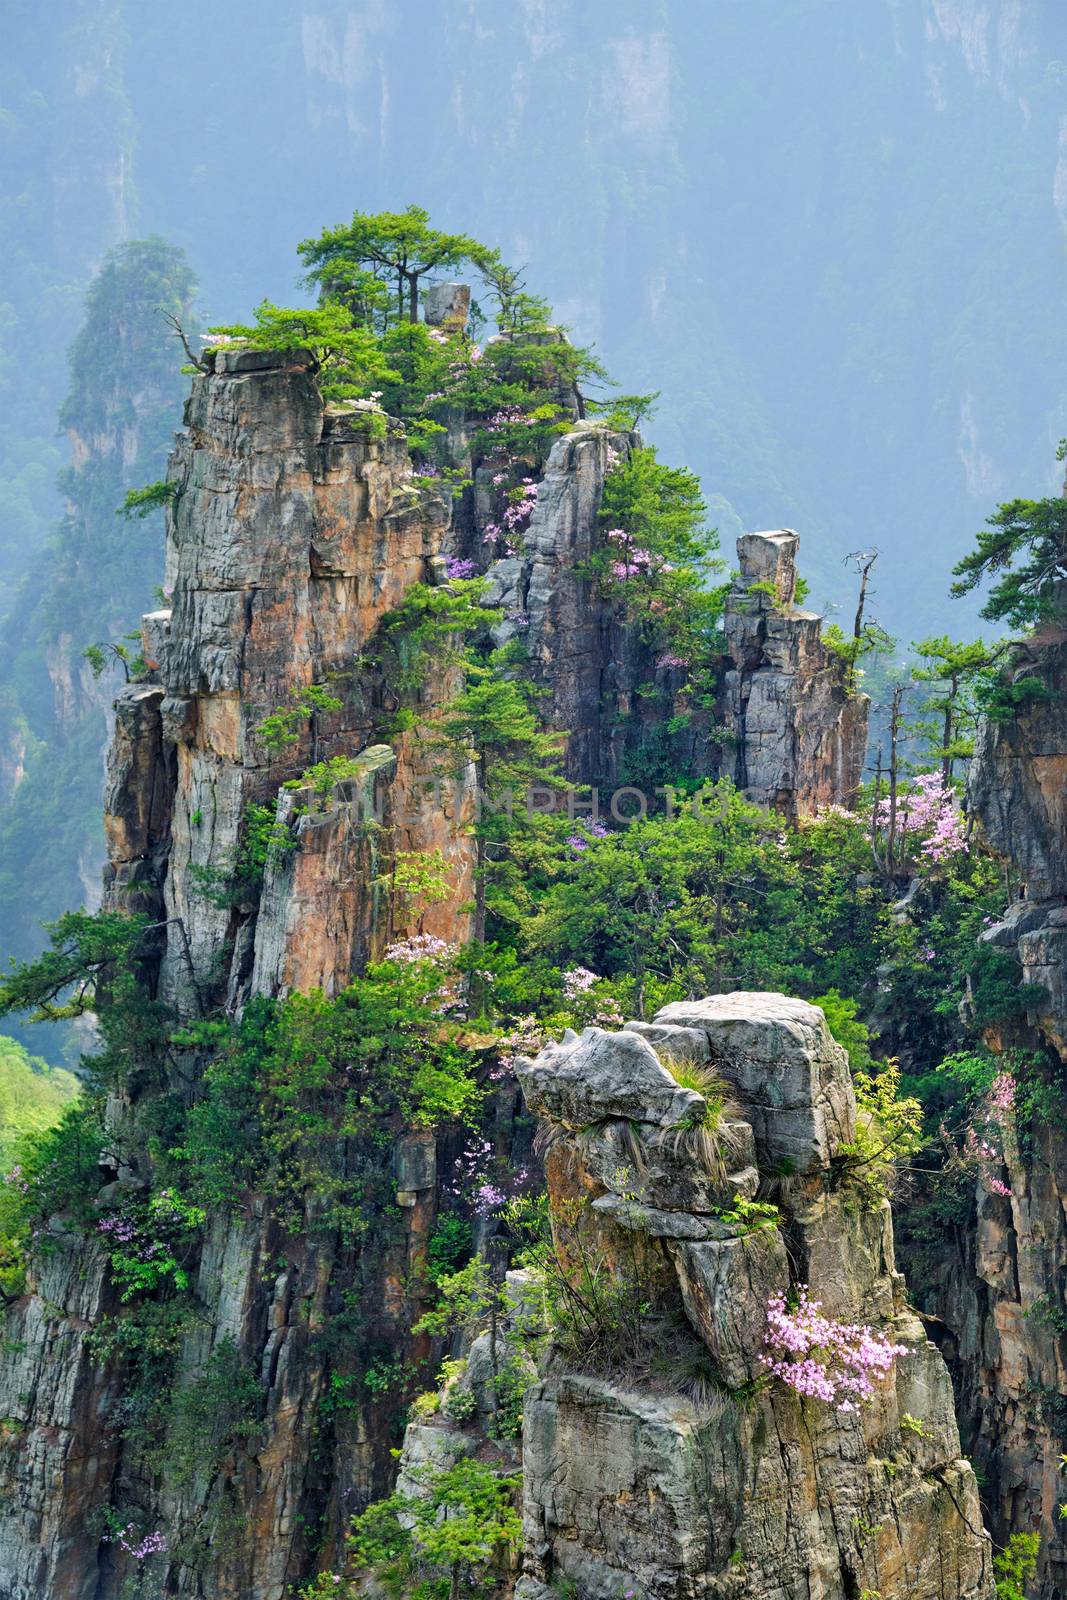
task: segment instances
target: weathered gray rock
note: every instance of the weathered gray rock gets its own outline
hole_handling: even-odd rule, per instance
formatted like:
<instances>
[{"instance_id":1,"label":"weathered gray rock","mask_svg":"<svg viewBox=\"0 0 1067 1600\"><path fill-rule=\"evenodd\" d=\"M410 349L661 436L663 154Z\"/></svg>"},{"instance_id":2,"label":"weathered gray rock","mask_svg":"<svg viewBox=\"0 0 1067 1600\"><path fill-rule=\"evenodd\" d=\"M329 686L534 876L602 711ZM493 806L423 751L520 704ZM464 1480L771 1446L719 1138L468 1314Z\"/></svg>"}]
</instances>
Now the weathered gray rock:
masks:
<instances>
[{"instance_id":1,"label":"weathered gray rock","mask_svg":"<svg viewBox=\"0 0 1067 1600\"><path fill-rule=\"evenodd\" d=\"M633 1198L654 1208L689 1213L707 1213L731 1201L736 1194L752 1199L760 1180L755 1165L755 1142L750 1124L730 1118L717 1132L724 1142L730 1170L723 1175L700 1162L679 1160L676 1137L668 1131L658 1134L645 1130L638 1149L634 1147L638 1134L633 1125L615 1119L596 1124L578 1133L575 1143L585 1170L608 1191Z\"/></svg>"},{"instance_id":2,"label":"weathered gray rock","mask_svg":"<svg viewBox=\"0 0 1067 1600\"><path fill-rule=\"evenodd\" d=\"M712 1357L723 1382L731 1389L762 1375L765 1370L760 1358L765 1352L764 1338L767 1327L767 1302L772 1294L785 1293L790 1284L789 1263L782 1235L775 1227L761 1227L736 1237L692 1243L680 1237L670 1241L668 1247L676 1267L687 1317Z\"/></svg>"},{"instance_id":3,"label":"weathered gray rock","mask_svg":"<svg viewBox=\"0 0 1067 1600\"><path fill-rule=\"evenodd\" d=\"M566 1374L537 1383L525 1397L524 1456L525 1593L540 1594L535 1585L571 1585L590 1600L614 1600L631 1589L654 1600L851 1600L865 1592L890 1600L993 1600L991 1550L982 1528L974 1475L958 1453L951 1411L930 1430L935 1449L900 1431L900 1412L892 1388L866 1416L844 1417L780 1391L741 1407L726 1397L703 1409L678 1397L642 1393L599 1379ZM948 1376L940 1362L945 1388L927 1398L943 1407ZM921 1404L919 1387L908 1398Z\"/></svg>"},{"instance_id":4,"label":"weathered gray rock","mask_svg":"<svg viewBox=\"0 0 1067 1600\"><path fill-rule=\"evenodd\" d=\"M924 1303L941 1317L959 1380L961 1411L989 1482L986 1493L994 1536L1003 1543L1012 1532L1040 1528L1042 1538L1034 1600L1056 1600L1067 1591L1067 1524L1055 1514L1063 1495L1063 1398L1067 1391L1067 1342L1055 1320L1062 1315L1067 1268L1067 1130L1062 1117L1036 1116L1026 1128L1027 1150L1010 1121L1004 1138L1010 1196L996 1196L978 1185L974 1241L947 1235ZM1017 1047L1051 1057L1042 1075L1055 1094L1067 1056L1067 641L1061 592L1059 612L1013 649L1004 670L1010 684L1036 678L1042 692L1024 700L1009 719L980 721L968 778L968 806L1003 859L1011 900L1001 920L982 936L1017 959L1030 1001L1027 1025L988 1031L987 1041L995 1050Z\"/></svg>"},{"instance_id":5,"label":"weathered gray rock","mask_svg":"<svg viewBox=\"0 0 1067 1600\"><path fill-rule=\"evenodd\" d=\"M597 1027L587 1027L579 1037L566 1037L561 1043L549 1043L534 1060L519 1057L515 1069L530 1109L574 1131L600 1121L618 1117L666 1128L675 1128L698 1119L706 1105L700 1095L679 1087L659 1061L652 1047L634 1033L609 1033Z\"/></svg>"},{"instance_id":6,"label":"weathered gray rock","mask_svg":"<svg viewBox=\"0 0 1067 1600\"><path fill-rule=\"evenodd\" d=\"M431 285L423 294L423 314L426 325L443 328L451 332L461 332L466 326L470 310L471 296L470 285L458 282L444 282Z\"/></svg>"},{"instance_id":7,"label":"weathered gray rock","mask_svg":"<svg viewBox=\"0 0 1067 1600\"><path fill-rule=\"evenodd\" d=\"M867 697L848 690L843 665L821 641L821 619L795 605L797 534L789 529L745 534L737 542L739 574L728 596L724 624L732 666L725 677L723 713L736 738L735 780L750 799L802 816L831 803L851 804L861 784L869 705Z\"/></svg>"},{"instance_id":8,"label":"weathered gray rock","mask_svg":"<svg viewBox=\"0 0 1067 1600\"><path fill-rule=\"evenodd\" d=\"M903 1277L896 1271L891 1208L887 1199L874 1206L865 1206L837 1192L823 1194L794 1208L794 1219L798 1226L799 1257L796 1270L802 1281L819 1284L819 1295L826 1315L851 1323L862 1316L887 1319L901 1309Z\"/></svg>"},{"instance_id":9,"label":"weathered gray rock","mask_svg":"<svg viewBox=\"0 0 1067 1600\"><path fill-rule=\"evenodd\" d=\"M592 1201L592 1209L599 1214L608 1217L617 1225L630 1231L642 1233L654 1238L689 1240L727 1239L733 1236L733 1230L725 1223L712 1216L702 1216L682 1211L662 1210L616 1194L607 1194Z\"/></svg>"},{"instance_id":10,"label":"weathered gray rock","mask_svg":"<svg viewBox=\"0 0 1067 1600\"><path fill-rule=\"evenodd\" d=\"M624 1031L637 1034L648 1042L661 1060L698 1065L703 1065L709 1061L710 1051L707 1035L702 1030L677 1026L672 1024L630 1021L624 1024Z\"/></svg>"},{"instance_id":11,"label":"weathered gray rock","mask_svg":"<svg viewBox=\"0 0 1067 1600\"><path fill-rule=\"evenodd\" d=\"M709 1042L712 1061L718 1073L735 1089L755 1132L760 1167L806 1173L826 1167L837 1146L853 1137L855 1112L846 1054L831 1037L821 1010L806 1002L777 995L741 991L690 1002L677 1002L664 1007L653 1020L703 1031Z\"/></svg>"}]
</instances>

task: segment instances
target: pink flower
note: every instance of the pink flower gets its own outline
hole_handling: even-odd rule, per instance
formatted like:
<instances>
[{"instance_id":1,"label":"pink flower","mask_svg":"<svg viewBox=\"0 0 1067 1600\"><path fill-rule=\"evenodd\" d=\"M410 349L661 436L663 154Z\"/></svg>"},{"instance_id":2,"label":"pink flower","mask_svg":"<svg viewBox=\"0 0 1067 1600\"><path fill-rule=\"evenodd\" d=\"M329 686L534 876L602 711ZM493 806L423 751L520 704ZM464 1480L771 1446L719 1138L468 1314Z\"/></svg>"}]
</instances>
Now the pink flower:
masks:
<instances>
[{"instance_id":1,"label":"pink flower","mask_svg":"<svg viewBox=\"0 0 1067 1600\"><path fill-rule=\"evenodd\" d=\"M435 936L428 934L417 934L394 942L387 947L384 953L384 960L410 964L426 960L442 961L451 957L455 952L455 946Z\"/></svg>"},{"instance_id":2,"label":"pink flower","mask_svg":"<svg viewBox=\"0 0 1067 1600\"><path fill-rule=\"evenodd\" d=\"M595 983L599 981L597 974L580 966L567 971L562 974L564 995L572 1001L593 987Z\"/></svg>"},{"instance_id":3,"label":"pink flower","mask_svg":"<svg viewBox=\"0 0 1067 1600\"><path fill-rule=\"evenodd\" d=\"M768 1351L760 1358L765 1367L801 1396L820 1399L835 1406L840 1413L854 1412L873 1396L875 1381L888 1375L896 1358L908 1354L906 1346L891 1343L886 1336L863 1325L839 1323L821 1315L821 1302L810 1300L806 1285L797 1288L797 1305L788 1311L784 1295L772 1295L767 1303L768 1327L764 1342Z\"/></svg>"}]
</instances>

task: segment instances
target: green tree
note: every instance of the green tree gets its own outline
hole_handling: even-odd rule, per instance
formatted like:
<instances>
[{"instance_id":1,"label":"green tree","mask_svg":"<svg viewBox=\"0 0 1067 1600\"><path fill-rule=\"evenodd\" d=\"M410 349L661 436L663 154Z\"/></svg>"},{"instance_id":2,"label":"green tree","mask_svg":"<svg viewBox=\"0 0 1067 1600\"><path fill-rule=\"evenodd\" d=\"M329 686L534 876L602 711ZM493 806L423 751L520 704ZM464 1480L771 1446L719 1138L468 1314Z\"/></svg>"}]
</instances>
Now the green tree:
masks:
<instances>
[{"instance_id":1,"label":"green tree","mask_svg":"<svg viewBox=\"0 0 1067 1600\"><path fill-rule=\"evenodd\" d=\"M527 690L514 679L504 674L500 652L485 665L470 663L465 688L435 720L431 741L453 775L460 773L472 762L476 780L478 815L474 828L476 843L476 873L474 939L484 943L486 926L486 875L495 855L506 850L508 830L515 825L515 802L521 815L535 785L557 792L567 786L557 770L566 735L544 731L530 703ZM501 811L507 812L507 826L501 828Z\"/></svg>"},{"instance_id":2,"label":"green tree","mask_svg":"<svg viewBox=\"0 0 1067 1600\"><path fill-rule=\"evenodd\" d=\"M952 569L958 580L951 587L952 596L966 595L987 580L994 580L980 615L994 621L1004 620L1014 628L1027 628L1063 609L1063 584L1067 573L1067 498L1055 497L1039 500L1016 499L1001 505L977 536L977 546Z\"/></svg>"},{"instance_id":3,"label":"green tree","mask_svg":"<svg viewBox=\"0 0 1067 1600\"><path fill-rule=\"evenodd\" d=\"M707 671L722 652L720 625L726 587L711 587L710 579L720 568L717 531L706 524L707 510L696 475L684 468L672 468L659 461L653 448L635 448L606 475L599 515L603 541L590 559L589 570L605 591L619 597L652 646L667 652L675 665L690 667L696 685L707 688Z\"/></svg>"},{"instance_id":4,"label":"green tree","mask_svg":"<svg viewBox=\"0 0 1067 1600\"><path fill-rule=\"evenodd\" d=\"M313 358L313 371L319 378L324 397L337 400L364 397L399 375L389 365L380 344L373 331L354 325L349 311L339 303L328 301L316 309L283 309L266 300L254 309L255 323L215 326L210 332L256 349L309 349Z\"/></svg>"},{"instance_id":5,"label":"green tree","mask_svg":"<svg viewBox=\"0 0 1067 1600\"><path fill-rule=\"evenodd\" d=\"M437 1572L444 1575L441 1593L458 1600L466 1579L474 1585L493 1563L501 1563L507 1553L517 1548L522 1523L512 1503L521 1479L497 1474L489 1465L464 1456L445 1470L431 1463L410 1468L408 1475L418 1488L415 1494L397 1494L372 1506L353 1520L351 1542L356 1563L387 1580Z\"/></svg>"},{"instance_id":6,"label":"green tree","mask_svg":"<svg viewBox=\"0 0 1067 1600\"><path fill-rule=\"evenodd\" d=\"M319 285L327 300L352 293L354 287L364 299L372 295L371 285L380 275L392 280L398 318L417 322L419 287L423 279L439 271L455 269L466 260L485 255L485 248L468 235L443 233L430 227L428 211L411 204L403 212L355 213L351 222L324 229L318 239L304 240L297 249L306 266L308 280Z\"/></svg>"},{"instance_id":7,"label":"green tree","mask_svg":"<svg viewBox=\"0 0 1067 1600\"><path fill-rule=\"evenodd\" d=\"M952 781L955 763L970 758L973 753L973 735L981 709L980 695L983 686L988 685L992 670L1006 647L1002 645L989 645L980 639L973 641L954 641L945 634L913 644L913 648L925 665L912 669L915 682L931 686L920 705L912 727L924 740L929 756L938 761L946 783Z\"/></svg>"}]
</instances>

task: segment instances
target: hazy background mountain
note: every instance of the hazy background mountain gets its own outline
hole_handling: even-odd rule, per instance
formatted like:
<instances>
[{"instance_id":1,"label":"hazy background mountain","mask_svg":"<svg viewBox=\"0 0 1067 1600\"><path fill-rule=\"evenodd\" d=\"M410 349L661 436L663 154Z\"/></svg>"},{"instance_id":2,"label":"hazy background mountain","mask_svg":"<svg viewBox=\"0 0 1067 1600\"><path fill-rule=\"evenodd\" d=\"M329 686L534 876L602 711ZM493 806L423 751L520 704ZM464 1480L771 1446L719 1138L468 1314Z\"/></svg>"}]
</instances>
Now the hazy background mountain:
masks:
<instances>
[{"instance_id":1,"label":"hazy background mountain","mask_svg":"<svg viewBox=\"0 0 1067 1600\"><path fill-rule=\"evenodd\" d=\"M160 529L129 530L105 503L117 478L72 520L54 476L67 459L55 423L67 392L93 403L94 362L68 375L64 355L86 313L85 292L110 246L156 234L186 255L209 320L240 317L261 297L294 300L295 241L359 210L423 203L440 226L473 232L529 266L529 278L628 388L663 391L652 433L665 455L699 471L727 545L741 527L796 526L816 601L849 605L852 584L841 558L858 546L880 545L878 602L883 620L905 639L969 625L973 617L945 599L950 567L998 499L1052 488L1056 439L1067 430L1067 19L1059 0L467 0L324 0L304 10L278 1L62 0L46 15L23 0L5 0L0 123L0 607L6 609L1 797L16 806L28 749L67 753L43 801L22 792L23 825L0 822L0 948L25 954L37 920L80 898L96 872L103 697L71 670L81 646L151 605ZM160 379L121 481L144 481L179 419L176 350L169 387ZM115 399L129 371L100 356L99 385Z\"/></svg>"}]
</instances>

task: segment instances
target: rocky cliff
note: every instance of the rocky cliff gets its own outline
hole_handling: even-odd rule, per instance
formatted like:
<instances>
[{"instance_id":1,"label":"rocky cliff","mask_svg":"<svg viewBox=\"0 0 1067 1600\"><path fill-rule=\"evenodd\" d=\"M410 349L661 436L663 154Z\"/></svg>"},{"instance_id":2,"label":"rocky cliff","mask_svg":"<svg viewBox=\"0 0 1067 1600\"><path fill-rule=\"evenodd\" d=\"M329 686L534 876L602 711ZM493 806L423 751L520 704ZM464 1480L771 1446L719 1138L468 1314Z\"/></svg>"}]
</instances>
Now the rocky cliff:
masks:
<instances>
[{"instance_id":1,"label":"rocky cliff","mask_svg":"<svg viewBox=\"0 0 1067 1600\"><path fill-rule=\"evenodd\" d=\"M832 1041L819 1008L778 995L736 993L668 1006L651 1022L568 1034L516 1068L528 1103L549 1128L547 1171L556 1261L546 1288L553 1304L553 1271L585 1309L578 1330L556 1308L554 1340L526 1394L521 1449L524 1550L518 1596L540 1600L562 1591L602 1600L628 1593L665 1600L701 1595L743 1600L897 1600L987 1600L993 1593L990 1545L981 1524L976 1475L961 1455L948 1370L906 1302L904 1280L895 1268L889 1203L864 1203L843 1176L842 1148L853 1136L856 1112L845 1053ZM872 1381L866 1402L804 1395L768 1371L769 1315L803 1284L826 1316L896 1350L892 1371ZM403 1469L416 1482L420 1462L450 1460L476 1449L486 1407L478 1403L465 1430L440 1420L409 1427ZM520 1310L536 1290L528 1281L508 1285ZM779 1206L750 1204L759 1184L777 1194ZM479 1388L474 1350L461 1384ZM588 1265L606 1271L610 1292ZM515 1464L497 1447L502 1469Z\"/></svg>"},{"instance_id":2,"label":"rocky cliff","mask_svg":"<svg viewBox=\"0 0 1067 1600\"><path fill-rule=\"evenodd\" d=\"M476 490L458 503L415 472L401 430L376 412L326 406L302 352L217 352L195 379L171 465L166 582L172 604L144 618L145 677L120 693L108 771L106 904L150 919L149 995L189 1030L167 1054L162 1081L146 1068L111 1098L101 1197L146 1193L169 1106L195 1100L205 1059L199 1025L240 1014L250 999L318 988L333 995L396 935L468 936L473 860L469 775L428 806L420 728L457 687L454 667L431 671L414 694L410 727L395 731L396 696L378 648L383 624L415 584L447 582L446 558L480 548L487 511ZM111 1600L143 1570L129 1527L168 1529L155 1563L165 1592L234 1600L281 1600L338 1541L350 1513L388 1486L396 1397L361 1381L375 1351L402 1375L426 1350L409 1332L422 1304L420 1265L455 1139L393 1129L374 1176L382 1195L369 1236L355 1241L320 1227L313 1197L298 1220L261 1192L209 1214L190 1274L193 1311L151 1349L174 1393L232 1403L246 1379L257 1392L251 1421L236 1411L222 1456L166 1464L138 1444L138 1407L153 1403L130 1379L142 1357L115 1341L122 1305L99 1240L55 1218L7 1323L0 1410L8 1420L3 1459L5 1514L0 1525L0 1594L7 1600ZM528 623L529 661L546 697L547 721L569 734L568 771L584 780L619 778L629 695L653 668L646 646L579 570L596 537L598 500L612 455L632 448L630 437L580 425L552 448L522 555L489 565L493 592ZM850 796L860 752L864 705L846 699L812 617L792 609L793 534L742 542L742 578L733 596L722 704L753 788L793 812ZM449 898L419 910L393 890L397 862L438 853L448 869ZM273 815L285 847L268 852L261 885L240 877L254 805ZM774 602L744 596L771 550L778 566ZM356 1390L338 1389L338 1350L361 1351ZM981 1593L979 1548L959 1545L969 1595ZM343 757L345 776L318 789L300 775ZM291 714L289 743L267 741L263 721L281 709ZM942 1395L936 1425L937 1472L952 1456ZM695 742L693 776L717 771L705 746ZM943 1493L922 1479L921 1493L947 1518ZM799 1495L810 1457L789 1467ZM326 684L326 707L299 697ZM821 1161L840 1130L826 1123ZM799 757L820 751L810 779ZM751 1424L738 1414L738 1451ZM681 1432L704 1427L694 1412Z\"/></svg>"},{"instance_id":3,"label":"rocky cliff","mask_svg":"<svg viewBox=\"0 0 1067 1600\"><path fill-rule=\"evenodd\" d=\"M1009 900L1003 919L986 929L981 938L1015 956L1031 1002L1027 1022L989 1039L993 1049L1026 1051L1037 1083L1050 1091L1017 1111L1005 1145L1010 1195L978 1188L976 1227L957 1231L944 1256L949 1269L935 1307L944 1324L943 1341L958 1376L964 1430L987 1480L985 1494L997 1538L1017 1528L1041 1528L1040 1597L1051 1600L1067 1588L1067 1540L1058 1508L1063 1499L1062 1457L1067 1427L1067 1148L1061 1119L1051 1111L1061 1093L1067 1054L1067 717L1067 643L1062 628L1052 624L1015 648L1005 676L1010 684L1030 683L1017 714L1006 720L987 719L981 724L969 784L969 804L1005 863Z\"/></svg>"}]
</instances>

